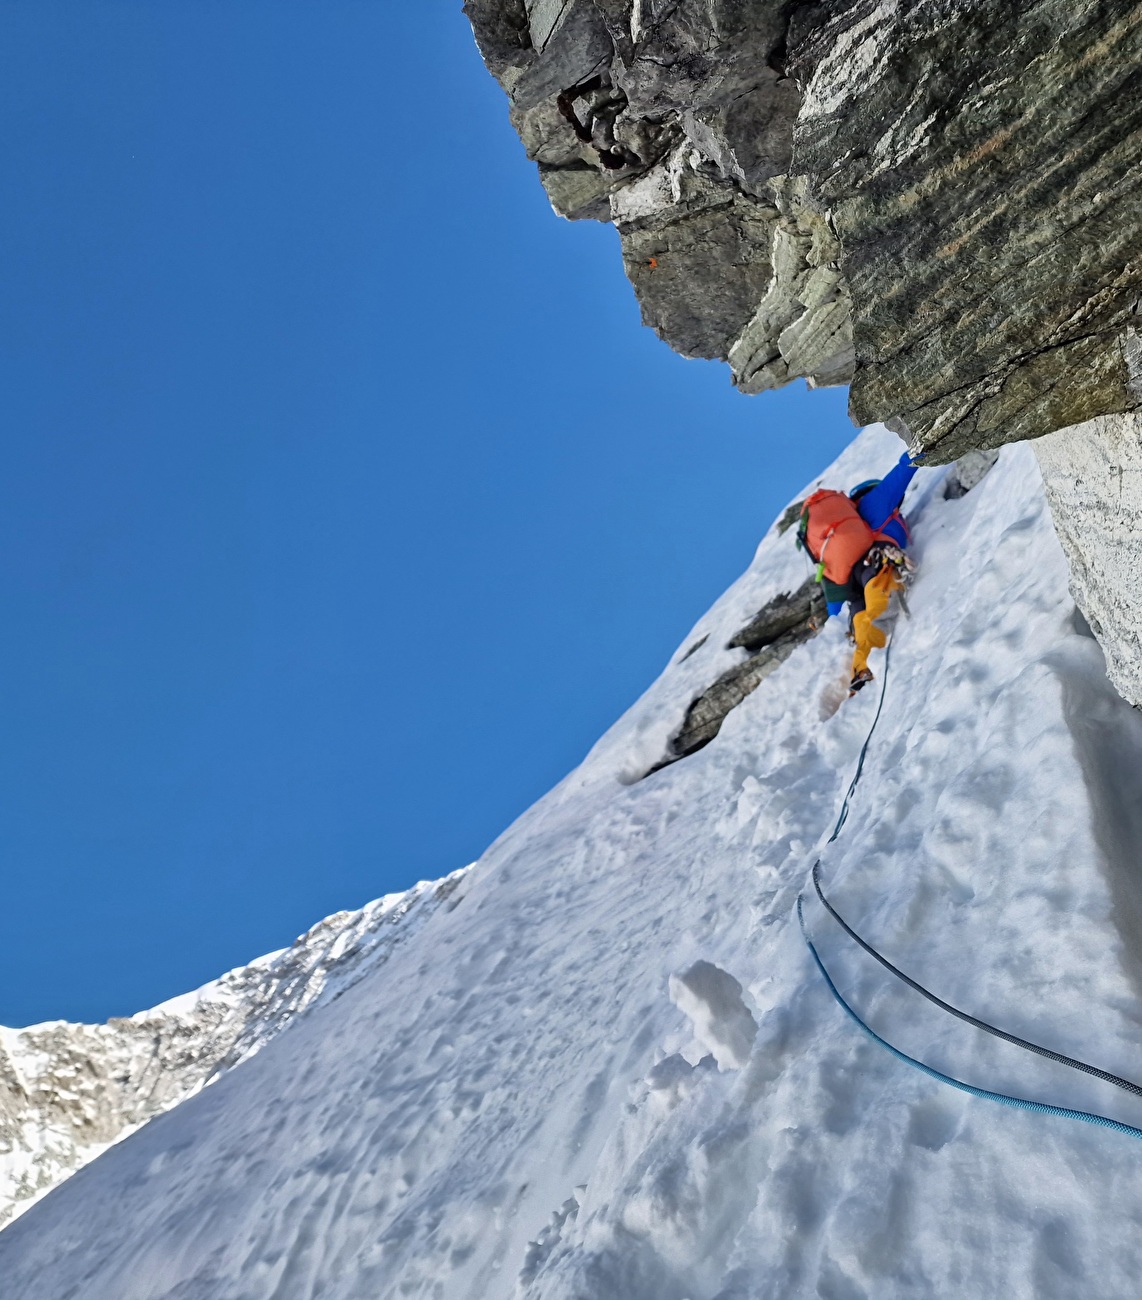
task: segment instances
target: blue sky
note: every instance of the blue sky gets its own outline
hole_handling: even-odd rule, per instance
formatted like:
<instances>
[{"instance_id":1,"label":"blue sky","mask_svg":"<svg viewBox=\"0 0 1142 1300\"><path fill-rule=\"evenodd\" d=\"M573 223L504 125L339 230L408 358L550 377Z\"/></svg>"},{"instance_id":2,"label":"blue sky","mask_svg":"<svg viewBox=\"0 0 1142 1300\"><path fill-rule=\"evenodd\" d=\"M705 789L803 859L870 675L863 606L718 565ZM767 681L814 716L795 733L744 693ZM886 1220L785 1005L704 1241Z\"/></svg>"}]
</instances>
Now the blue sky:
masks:
<instances>
[{"instance_id":1,"label":"blue sky","mask_svg":"<svg viewBox=\"0 0 1142 1300\"><path fill-rule=\"evenodd\" d=\"M144 1008L282 944L326 914L464 865L565 772L654 676L698 616L742 569L776 510L851 438L843 391L738 396L724 367L680 360L641 325L611 228L556 219L508 123L504 99L480 63L458 4L195 2L25 2L0 7L1 153L0 438L0 909L0 1023L103 1018Z\"/></svg>"}]
</instances>

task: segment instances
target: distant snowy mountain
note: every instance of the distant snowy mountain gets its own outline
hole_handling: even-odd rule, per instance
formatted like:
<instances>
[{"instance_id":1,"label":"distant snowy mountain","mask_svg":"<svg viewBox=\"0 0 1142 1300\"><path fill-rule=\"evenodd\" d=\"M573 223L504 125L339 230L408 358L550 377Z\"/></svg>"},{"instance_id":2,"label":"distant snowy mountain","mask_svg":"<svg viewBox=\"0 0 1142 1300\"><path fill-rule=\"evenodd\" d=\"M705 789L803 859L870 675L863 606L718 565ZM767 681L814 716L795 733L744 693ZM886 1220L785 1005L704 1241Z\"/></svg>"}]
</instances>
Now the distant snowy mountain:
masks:
<instances>
[{"instance_id":1,"label":"distant snowy mountain","mask_svg":"<svg viewBox=\"0 0 1142 1300\"><path fill-rule=\"evenodd\" d=\"M395 947L409 939L433 911L451 898L465 874L459 871L442 880L383 898L358 911L337 913L318 924L289 947L229 973L198 990L131 1017L94 1025L53 1022L19 1030L0 1028L0 1226L20 1213L69 1174L147 1121L185 1099L261 1048L300 1012L323 1004L384 963Z\"/></svg>"},{"instance_id":2,"label":"distant snowy mountain","mask_svg":"<svg viewBox=\"0 0 1142 1300\"><path fill-rule=\"evenodd\" d=\"M1134 1297L1142 1268L1140 1144L1127 1134L966 1097L896 1060L845 1018L806 951L794 909L820 851L824 883L847 918L896 963L947 1000L1018 1033L1121 1074L1142 1077L1142 790L1142 719L1107 684L1100 651L1076 616L1032 449L1015 444L965 497L944 499L945 470L922 472L908 498L920 575L895 633L884 709L841 838L823 849L879 702L873 686L824 719L821 700L848 660L840 619L813 637L772 622L804 586L808 569L789 532L771 528L748 571L698 624L660 678L571 775L531 809L463 876L417 892L397 925L383 921L405 902L330 920L295 975L247 999L259 1010L199 1024L194 1051L115 1083L115 1113L133 1125L164 1106L130 1099L195 1094L107 1150L0 1232L2 1293L27 1300L748 1300L793 1297ZM920 998L853 945L808 888L805 919L837 986L880 1034L930 1065L981 1086L1142 1123L1142 1100L984 1034ZM25 1083L27 1152L45 1149L37 1117L69 1083L30 1037L5 1039ZM901 444L878 426L863 433L820 481L844 487L888 468ZM151 1012L165 1024L231 999L224 979L194 1005ZM24 1032L84 1041L105 1031L63 1025ZM770 610L771 638L740 636ZM86 1090L96 1112L112 1092L98 1080ZM227 979L257 982L261 963Z\"/></svg>"}]
</instances>

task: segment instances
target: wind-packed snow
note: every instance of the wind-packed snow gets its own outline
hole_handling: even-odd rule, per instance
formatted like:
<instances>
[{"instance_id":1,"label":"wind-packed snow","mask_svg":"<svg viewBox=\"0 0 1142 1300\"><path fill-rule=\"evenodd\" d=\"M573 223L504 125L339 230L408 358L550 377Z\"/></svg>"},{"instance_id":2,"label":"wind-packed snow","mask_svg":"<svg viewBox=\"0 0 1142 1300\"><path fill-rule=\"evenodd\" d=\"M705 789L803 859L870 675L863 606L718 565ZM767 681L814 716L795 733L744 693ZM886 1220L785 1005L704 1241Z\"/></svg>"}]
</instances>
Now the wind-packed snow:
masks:
<instances>
[{"instance_id":1,"label":"wind-packed snow","mask_svg":"<svg viewBox=\"0 0 1142 1300\"><path fill-rule=\"evenodd\" d=\"M1120 1134L972 1099L899 1064L846 1020L809 960L793 907L835 816L878 701L871 687L822 722L821 693L848 661L840 620L795 653L731 715L709 747L648 777L692 698L743 653L720 648L768 598L805 580L806 563L774 529L746 574L695 628L663 675L570 776L511 827L386 964L300 1016L251 1059L102 1155L0 1234L2 1293L24 1300L484 1300L742 1300L765 1297L1135 1297L1142 1268L1142 1143ZM1115 1072L1142 1078L1142 966L1142 720L1108 686L1097 644L1079 629L1032 451L1016 444L966 498L943 501L940 470L920 473L910 498L920 576L911 594L912 619L897 622L886 703L846 827L823 855L823 880L846 917L903 968L959 1007ZM813 900L805 908L817 944L844 994L900 1048L970 1082L1142 1123L1142 1101L978 1032L916 996L851 944ZM864 433L822 480L843 487L888 468L901 444L879 427Z\"/></svg>"}]
</instances>

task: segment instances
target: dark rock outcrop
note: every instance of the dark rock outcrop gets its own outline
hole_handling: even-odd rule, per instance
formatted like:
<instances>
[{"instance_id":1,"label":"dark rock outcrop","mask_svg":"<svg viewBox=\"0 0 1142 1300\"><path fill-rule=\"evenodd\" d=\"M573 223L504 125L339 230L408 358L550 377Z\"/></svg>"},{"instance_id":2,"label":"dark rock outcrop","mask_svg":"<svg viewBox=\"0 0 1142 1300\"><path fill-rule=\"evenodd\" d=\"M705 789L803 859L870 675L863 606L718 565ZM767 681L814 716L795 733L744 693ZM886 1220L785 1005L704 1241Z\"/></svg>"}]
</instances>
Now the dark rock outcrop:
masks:
<instances>
[{"instance_id":1,"label":"dark rock outcrop","mask_svg":"<svg viewBox=\"0 0 1142 1300\"><path fill-rule=\"evenodd\" d=\"M797 647L815 634L815 629L806 626L784 633L760 651L752 655L723 674L690 705L681 728L671 743L669 755L659 767L698 751L716 737L727 715L752 693Z\"/></svg>"},{"instance_id":2,"label":"dark rock outcrop","mask_svg":"<svg viewBox=\"0 0 1142 1300\"><path fill-rule=\"evenodd\" d=\"M795 593L783 593L770 600L727 644L727 648L744 648L752 654L772 645L791 632L809 627L815 630L825 622L826 612L820 585L813 579L808 579Z\"/></svg>"},{"instance_id":3,"label":"dark rock outcrop","mask_svg":"<svg viewBox=\"0 0 1142 1300\"><path fill-rule=\"evenodd\" d=\"M725 672L692 702L666 756L651 770L655 771L701 749L716 737L727 715L755 690L797 647L813 637L825 622L826 612L820 586L811 578L794 593L782 593L770 601L727 644L727 648L743 648L750 652L748 657Z\"/></svg>"}]
</instances>

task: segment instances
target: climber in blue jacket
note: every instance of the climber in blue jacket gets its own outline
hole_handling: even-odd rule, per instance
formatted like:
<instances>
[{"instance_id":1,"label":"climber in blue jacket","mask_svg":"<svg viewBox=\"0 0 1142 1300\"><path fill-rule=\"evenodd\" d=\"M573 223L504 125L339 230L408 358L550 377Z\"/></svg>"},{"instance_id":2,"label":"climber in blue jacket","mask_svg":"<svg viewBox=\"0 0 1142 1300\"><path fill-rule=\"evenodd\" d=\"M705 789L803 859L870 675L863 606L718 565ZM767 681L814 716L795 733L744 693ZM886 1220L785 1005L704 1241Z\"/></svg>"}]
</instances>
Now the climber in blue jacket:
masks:
<instances>
[{"instance_id":1,"label":"climber in blue jacket","mask_svg":"<svg viewBox=\"0 0 1142 1300\"><path fill-rule=\"evenodd\" d=\"M910 531L899 508L918 467L912 464L909 455L906 451L884 479L863 481L847 494L857 507L858 512L874 533L887 534L904 552L910 543ZM847 592L837 599L828 599L837 589L829 583L830 590L826 590L828 615L835 615L841 612L846 601L852 601L860 596L860 590Z\"/></svg>"},{"instance_id":2,"label":"climber in blue jacket","mask_svg":"<svg viewBox=\"0 0 1142 1300\"><path fill-rule=\"evenodd\" d=\"M916 469L906 452L884 479L861 482L847 494L827 489L818 490L804 502L798 536L799 543L818 564L817 576L826 602L827 617L840 613L847 601L850 607L850 638L855 644L849 693L855 693L874 678L867 664L871 650L886 645L886 634L876 626L876 620L886 612L893 592L902 591L912 569L905 553L911 537L900 507Z\"/></svg>"}]
</instances>

